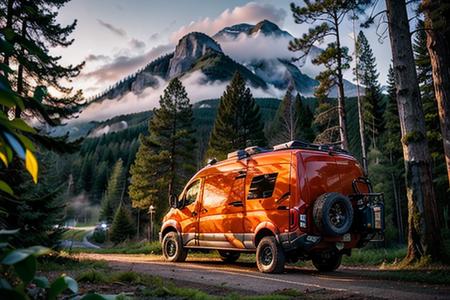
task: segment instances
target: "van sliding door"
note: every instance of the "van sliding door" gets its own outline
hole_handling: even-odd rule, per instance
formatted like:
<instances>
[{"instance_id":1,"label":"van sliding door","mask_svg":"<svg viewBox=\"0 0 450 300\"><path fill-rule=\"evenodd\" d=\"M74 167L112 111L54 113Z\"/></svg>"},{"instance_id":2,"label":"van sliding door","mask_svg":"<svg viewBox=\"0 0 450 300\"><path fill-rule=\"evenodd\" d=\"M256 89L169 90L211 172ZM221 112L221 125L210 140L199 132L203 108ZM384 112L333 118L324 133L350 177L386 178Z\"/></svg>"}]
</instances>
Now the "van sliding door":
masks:
<instances>
[{"instance_id":1,"label":"van sliding door","mask_svg":"<svg viewBox=\"0 0 450 300\"><path fill-rule=\"evenodd\" d=\"M243 239L244 206L245 170L233 171L225 173L210 175L205 178L203 193L202 205L200 210L199 229L199 246L204 248L225 249L229 249L244 248Z\"/></svg>"}]
</instances>

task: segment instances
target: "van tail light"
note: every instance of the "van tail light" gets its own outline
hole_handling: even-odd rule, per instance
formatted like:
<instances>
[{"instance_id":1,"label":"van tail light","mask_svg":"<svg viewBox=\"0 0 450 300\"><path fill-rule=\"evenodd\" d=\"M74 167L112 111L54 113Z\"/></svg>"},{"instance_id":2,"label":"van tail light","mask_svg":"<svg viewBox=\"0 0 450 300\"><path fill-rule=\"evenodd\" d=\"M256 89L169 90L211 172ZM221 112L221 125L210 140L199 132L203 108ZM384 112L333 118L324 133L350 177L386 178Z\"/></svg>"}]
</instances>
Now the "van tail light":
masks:
<instances>
[{"instance_id":1,"label":"van tail light","mask_svg":"<svg viewBox=\"0 0 450 300\"><path fill-rule=\"evenodd\" d=\"M298 209L296 208L291 208L289 212L289 227L290 231L293 231L297 229L299 225L299 216L300 214Z\"/></svg>"}]
</instances>

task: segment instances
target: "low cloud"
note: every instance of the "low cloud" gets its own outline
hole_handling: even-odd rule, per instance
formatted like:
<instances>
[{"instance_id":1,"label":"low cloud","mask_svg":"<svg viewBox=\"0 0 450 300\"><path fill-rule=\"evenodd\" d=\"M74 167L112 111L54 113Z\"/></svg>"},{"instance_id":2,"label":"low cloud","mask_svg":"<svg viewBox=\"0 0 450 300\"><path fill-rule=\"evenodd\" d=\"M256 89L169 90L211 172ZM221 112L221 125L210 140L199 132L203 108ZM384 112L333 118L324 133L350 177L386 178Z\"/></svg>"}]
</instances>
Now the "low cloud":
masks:
<instances>
[{"instance_id":1,"label":"low cloud","mask_svg":"<svg viewBox=\"0 0 450 300\"><path fill-rule=\"evenodd\" d=\"M141 50L145 48L146 46L145 42L142 41L134 38L132 39L131 39L129 43L132 49L134 49Z\"/></svg>"},{"instance_id":2,"label":"low cloud","mask_svg":"<svg viewBox=\"0 0 450 300\"><path fill-rule=\"evenodd\" d=\"M108 119L114 116L134 113L138 112L147 111L159 106L159 100L164 90L167 86L169 82L157 77L159 83L157 87L148 87L143 92L138 95L130 92L118 99L107 100L89 105L80 115L79 118L68 122L82 122L94 120L100 121ZM201 71L197 71L187 76L181 78L192 104L205 99L220 98L225 90L229 82L218 81L208 82L206 77ZM250 86L253 96L263 98L279 98L286 92L271 86L268 89L256 88Z\"/></svg>"},{"instance_id":3,"label":"low cloud","mask_svg":"<svg viewBox=\"0 0 450 300\"><path fill-rule=\"evenodd\" d=\"M208 17L198 21L194 21L187 25L182 27L172 35L171 42L177 42L182 37L190 32L197 31L212 35L216 33L225 27L241 23L256 23L264 19L266 19L278 24L278 25L282 25L287 14L285 10L281 8L277 8L270 4L262 4L254 2L250 2L243 6L239 6L232 9L227 9L220 14L215 20Z\"/></svg>"},{"instance_id":4,"label":"low cloud","mask_svg":"<svg viewBox=\"0 0 450 300\"><path fill-rule=\"evenodd\" d=\"M85 79L89 79L94 80L96 84L105 86L121 79L135 72L140 68L162 55L169 53L174 50L173 45L162 45L153 48L146 52L140 55L131 56L123 55L119 55L111 59L111 62L104 64L92 71L85 73L80 76Z\"/></svg>"},{"instance_id":5,"label":"low cloud","mask_svg":"<svg viewBox=\"0 0 450 300\"><path fill-rule=\"evenodd\" d=\"M85 59L85 61L89 62L104 61L108 60L109 58L109 57L105 55L101 55L101 54L99 55L92 54L88 55Z\"/></svg>"},{"instance_id":6,"label":"low cloud","mask_svg":"<svg viewBox=\"0 0 450 300\"><path fill-rule=\"evenodd\" d=\"M98 23L113 33L121 37L126 37L127 35L126 31L124 29L116 27L115 26L100 19L97 19Z\"/></svg>"}]
</instances>

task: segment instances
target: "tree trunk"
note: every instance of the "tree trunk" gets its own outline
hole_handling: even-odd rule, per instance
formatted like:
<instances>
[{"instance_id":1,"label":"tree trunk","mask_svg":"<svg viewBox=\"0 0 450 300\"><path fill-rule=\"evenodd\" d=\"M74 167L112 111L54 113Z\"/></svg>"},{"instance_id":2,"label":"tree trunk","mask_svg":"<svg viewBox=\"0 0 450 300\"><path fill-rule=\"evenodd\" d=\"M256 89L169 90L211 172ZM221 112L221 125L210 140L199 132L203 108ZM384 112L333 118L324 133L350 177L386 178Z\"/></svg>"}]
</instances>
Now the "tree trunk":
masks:
<instances>
[{"instance_id":1,"label":"tree trunk","mask_svg":"<svg viewBox=\"0 0 450 300\"><path fill-rule=\"evenodd\" d=\"M13 4L14 0L8 0L7 3L6 20L5 29L12 29L13 13ZM9 55L5 55L3 61L4 64L8 66L9 66L9 61L10 57ZM8 39L7 40L9 43Z\"/></svg>"},{"instance_id":2,"label":"tree trunk","mask_svg":"<svg viewBox=\"0 0 450 300\"><path fill-rule=\"evenodd\" d=\"M425 16L425 24L427 39L427 48L430 56L435 97L437 102L438 109L446 163L448 178L450 185L450 48L450 43L447 39L443 31L449 28L441 28L442 24L446 24L445 20L438 19L446 17L438 11L433 14L433 9L436 10L443 4L442 1L424 0L423 5ZM441 23L441 27L436 25L437 22ZM439 16L437 19L431 17Z\"/></svg>"},{"instance_id":3,"label":"tree trunk","mask_svg":"<svg viewBox=\"0 0 450 300\"><path fill-rule=\"evenodd\" d=\"M339 25L337 16L335 13L336 42L336 46L338 51L337 60L337 75L338 97L338 106L339 126L339 130L341 142L341 146L344 150L348 150L348 143L346 123L345 99L343 78L342 71L342 57L340 41L339 29Z\"/></svg>"},{"instance_id":4,"label":"tree trunk","mask_svg":"<svg viewBox=\"0 0 450 300\"><path fill-rule=\"evenodd\" d=\"M412 47L405 0L386 0L389 31L391 44L396 88L396 95L401 129L403 153L405 162L408 205L408 250L406 261L411 262L428 255L434 260L440 259L441 252L440 229L436 202L433 188L430 163L430 155L427 144L424 118Z\"/></svg>"}]
</instances>

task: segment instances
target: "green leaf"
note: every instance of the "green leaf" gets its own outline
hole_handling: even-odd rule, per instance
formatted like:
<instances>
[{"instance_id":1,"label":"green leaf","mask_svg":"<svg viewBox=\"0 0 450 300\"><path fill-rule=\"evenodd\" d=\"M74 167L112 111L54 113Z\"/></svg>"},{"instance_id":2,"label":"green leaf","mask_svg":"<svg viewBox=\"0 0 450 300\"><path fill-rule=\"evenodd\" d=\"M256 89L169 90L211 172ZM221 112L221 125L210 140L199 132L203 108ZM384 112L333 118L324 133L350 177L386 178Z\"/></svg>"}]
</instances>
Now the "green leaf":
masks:
<instances>
[{"instance_id":1,"label":"green leaf","mask_svg":"<svg viewBox=\"0 0 450 300\"><path fill-rule=\"evenodd\" d=\"M48 253L52 250L46 247L40 246L33 246L28 248L27 249L32 252L34 256L40 256Z\"/></svg>"},{"instance_id":2,"label":"green leaf","mask_svg":"<svg viewBox=\"0 0 450 300\"><path fill-rule=\"evenodd\" d=\"M16 119L9 121L8 124L4 124L7 125L8 125L13 128L16 129L23 131L32 133L36 133L36 131L21 119L16 118ZM0 123L4 123L5 122L0 120Z\"/></svg>"},{"instance_id":3,"label":"green leaf","mask_svg":"<svg viewBox=\"0 0 450 300\"><path fill-rule=\"evenodd\" d=\"M13 235L18 233L20 229L15 229L9 230L4 229L0 230L0 235Z\"/></svg>"},{"instance_id":4,"label":"green leaf","mask_svg":"<svg viewBox=\"0 0 450 300\"><path fill-rule=\"evenodd\" d=\"M14 97L12 97L10 93L3 91L5 90L0 90L0 104L6 107L11 108L16 106L16 102L14 101Z\"/></svg>"},{"instance_id":5,"label":"green leaf","mask_svg":"<svg viewBox=\"0 0 450 300\"><path fill-rule=\"evenodd\" d=\"M1 263L5 265L13 265L25 259L31 255L33 254L31 252L26 250L27 249L16 249L18 250L14 250L6 255L3 259Z\"/></svg>"},{"instance_id":6,"label":"green leaf","mask_svg":"<svg viewBox=\"0 0 450 300\"><path fill-rule=\"evenodd\" d=\"M0 289L12 289L11 285L10 284L6 279L2 278L0 278Z\"/></svg>"},{"instance_id":7,"label":"green leaf","mask_svg":"<svg viewBox=\"0 0 450 300\"><path fill-rule=\"evenodd\" d=\"M67 276L62 276L57 279L51 284L50 289L48 293L48 299L51 300L55 300L59 294L60 294L67 289L70 289L73 293L77 293L78 291L78 285L75 280Z\"/></svg>"},{"instance_id":8,"label":"green leaf","mask_svg":"<svg viewBox=\"0 0 450 300\"><path fill-rule=\"evenodd\" d=\"M77 293L78 291L78 285L76 281L73 278L66 276L64 278L68 289L72 291L73 293Z\"/></svg>"},{"instance_id":9,"label":"green leaf","mask_svg":"<svg viewBox=\"0 0 450 300\"><path fill-rule=\"evenodd\" d=\"M0 190L11 195L15 194L13 192L13 191L9 185L5 182L0 180Z\"/></svg>"},{"instance_id":10,"label":"green leaf","mask_svg":"<svg viewBox=\"0 0 450 300\"><path fill-rule=\"evenodd\" d=\"M25 259L15 264L14 265L15 270L20 279L22 280L25 285L29 283L34 277L36 272L36 268L37 262L35 256L31 255Z\"/></svg>"},{"instance_id":11,"label":"green leaf","mask_svg":"<svg viewBox=\"0 0 450 300\"><path fill-rule=\"evenodd\" d=\"M50 287L50 284L48 279L44 276L36 276L33 280L32 282L36 284L38 287L46 289Z\"/></svg>"}]
</instances>

